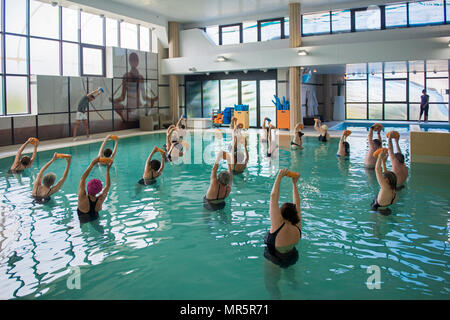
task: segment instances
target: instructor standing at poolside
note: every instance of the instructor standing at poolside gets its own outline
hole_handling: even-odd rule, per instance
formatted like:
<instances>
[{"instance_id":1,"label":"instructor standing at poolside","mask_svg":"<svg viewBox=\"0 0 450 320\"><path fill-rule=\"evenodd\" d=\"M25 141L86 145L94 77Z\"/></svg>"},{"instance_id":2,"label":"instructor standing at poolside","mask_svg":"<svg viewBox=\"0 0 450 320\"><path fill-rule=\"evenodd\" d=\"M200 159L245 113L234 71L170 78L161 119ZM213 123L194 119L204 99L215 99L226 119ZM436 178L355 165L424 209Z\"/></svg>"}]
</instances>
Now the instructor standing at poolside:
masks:
<instances>
[{"instance_id":1,"label":"instructor standing at poolside","mask_svg":"<svg viewBox=\"0 0 450 320\"><path fill-rule=\"evenodd\" d=\"M73 132L73 138L74 142L77 138L76 136L78 127L79 127L81 121L83 121L83 123L85 127L86 133L86 137L89 138L88 116L87 118L88 113L89 103L93 101L96 97L102 93L102 90L103 89L99 88L82 97L78 104L78 107L76 117L76 121L75 126Z\"/></svg>"},{"instance_id":2,"label":"instructor standing at poolside","mask_svg":"<svg viewBox=\"0 0 450 320\"><path fill-rule=\"evenodd\" d=\"M420 114L419 119L419 123L424 112L424 121L427 122L428 120L429 102L429 95L426 94L426 90L425 89L422 91L423 95L421 97Z\"/></svg>"}]
</instances>

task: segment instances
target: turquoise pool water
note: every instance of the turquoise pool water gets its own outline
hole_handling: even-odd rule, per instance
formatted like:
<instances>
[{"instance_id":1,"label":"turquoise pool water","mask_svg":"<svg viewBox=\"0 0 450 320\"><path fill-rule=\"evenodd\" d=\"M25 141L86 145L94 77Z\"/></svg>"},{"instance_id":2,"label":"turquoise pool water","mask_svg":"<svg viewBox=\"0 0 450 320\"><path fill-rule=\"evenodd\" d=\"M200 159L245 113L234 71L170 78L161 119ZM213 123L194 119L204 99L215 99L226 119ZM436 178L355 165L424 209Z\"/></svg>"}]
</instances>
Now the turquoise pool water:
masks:
<instances>
[{"instance_id":1,"label":"turquoise pool water","mask_svg":"<svg viewBox=\"0 0 450 320\"><path fill-rule=\"evenodd\" d=\"M192 164L176 165L168 164L157 185L143 187L135 183L141 176L146 158L155 144L160 146L165 142L162 134L121 139L115 162L111 171L112 186L97 223L90 223L80 226L76 213L78 178L98 152L99 143L57 150L73 154L73 160L69 176L62 190L46 205L33 205L31 195L32 181L41 166L51 158L53 151L40 152L33 167L21 176L7 175L12 158L0 160L0 299L270 299L278 297L285 299L449 299L449 250L450 167L442 165L411 164L409 180L390 216L384 217L370 211L370 204L379 189L374 174L364 172L363 163L366 149L366 139L350 136L351 160L341 161L335 156L338 139L333 139L327 144L319 143L316 138L305 138L303 151L279 150L279 165L301 172L300 189L303 223L303 237L298 245L299 261L289 270L281 270L265 260L263 238L270 226L269 211L269 197L278 167L261 156L254 156L260 149L257 135L249 135L250 161L248 170L234 178L232 192L223 211L209 212L202 208L202 199L208 187L212 164L195 164L194 157L201 157L200 144L204 151L211 141L197 137L191 140ZM369 290L367 268L373 265L380 267L380 289ZM291 182L287 179L282 184L281 202L292 200ZM80 267L80 289L69 289L68 280L77 272L70 267ZM105 168L94 168L90 176L104 180ZM60 175L64 169L65 161L58 161L50 169ZM407 145L401 139L401 144L409 165ZM281 296L275 293L277 286Z\"/></svg>"},{"instance_id":2,"label":"turquoise pool water","mask_svg":"<svg viewBox=\"0 0 450 320\"><path fill-rule=\"evenodd\" d=\"M365 123L363 122L350 122L346 121L338 124L330 128L330 130L343 130L360 131L367 132L372 125L377 122L374 121ZM419 124L422 131L431 132L450 132L450 125L445 123L428 123L418 122L413 124ZM382 122L383 126L383 131L388 132L392 130L396 130L400 133L409 133L409 124L386 123Z\"/></svg>"}]
</instances>

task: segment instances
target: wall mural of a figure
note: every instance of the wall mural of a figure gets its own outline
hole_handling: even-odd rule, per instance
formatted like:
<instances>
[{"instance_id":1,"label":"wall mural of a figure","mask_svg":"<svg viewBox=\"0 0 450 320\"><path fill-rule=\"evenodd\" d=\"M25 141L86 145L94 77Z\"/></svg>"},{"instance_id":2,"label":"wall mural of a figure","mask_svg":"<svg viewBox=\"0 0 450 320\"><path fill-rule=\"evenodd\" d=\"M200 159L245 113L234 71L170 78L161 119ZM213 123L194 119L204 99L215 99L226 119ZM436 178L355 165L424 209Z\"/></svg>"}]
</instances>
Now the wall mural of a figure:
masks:
<instances>
[{"instance_id":1,"label":"wall mural of a figure","mask_svg":"<svg viewBox=\"0 0 450 320\"><path fill-rule=\"evenodd\" d=\"M137 68L139 61L138 55L134 52L130 52L128 59L129 65L128 69L129 71L122 76L121 91L121 95L117 98L109 99L113 104L113 108L120 116L123 122L129 121L130 118L135 118L135 116L138 112L138 108L142 107L142 101L144 101L146 109L146 116L150 110L148 108L153 108L155 103L158 99L158 97L150 87L151 97L146 94L144 86L145 81L143 76L139 72ZM118 91L119 87L116 91Z\"/></svg>"}]
</instances>

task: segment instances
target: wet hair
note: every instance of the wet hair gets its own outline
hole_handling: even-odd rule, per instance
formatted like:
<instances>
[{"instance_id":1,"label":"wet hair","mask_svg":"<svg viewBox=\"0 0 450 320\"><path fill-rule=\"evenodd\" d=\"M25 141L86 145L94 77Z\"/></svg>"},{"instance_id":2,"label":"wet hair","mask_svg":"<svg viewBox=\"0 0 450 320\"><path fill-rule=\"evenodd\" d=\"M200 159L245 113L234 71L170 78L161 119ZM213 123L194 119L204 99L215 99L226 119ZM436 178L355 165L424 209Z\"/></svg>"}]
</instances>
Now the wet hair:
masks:
<instances>
[{"instance_id":1,"label":"wet hair","mask_svg":"<svg viewBox=\"0 0 450 320\"><path fill-rule=\"evenodd\" d=\"M108 158L111 157L111 156L113 152L110 148L108 148L103 151L103 155Z\"/></svg>"},{"instance_id":2,"label":"wet hair","mask_svg":"<svg viewBox=\"0 0 450 320\"><path fill-rule=\"evenodd\" d=\"M56 179L56 174L52 172L51 172L49 173L48 173L44 176L42 181L44 185L45 186L49 188L53 185Z\"/></svg>"},{"instance_id":3,"label":"wet hair","mask_svg":"<svg viewBox=\"0 0 450 320\"><path fill-rule=\"evenodd\" d=\"M382 146L382 142L378 139L373 139L373 141L377 148L381 148Z\"/></svg>"},{"instance_id":4,"label":"wet hair","mask_svg":"<svg viewBox=\"0 0 450 320\"><path fill-rule=\"evenodd\" d=\"M180 125L181 129L185 129L185 125L182 124Z\"/></svg>"},{"instance_id":5,"label":"wet hair","mask_svg":"<svg viewBox=\"0 0 450 320\"><path fill-rule=\"evenodd\" d=\"M350 152L350 149L349 151L350 146L348 142L344 141L343 143L345 151L345 152L348 156Z\"/></svg>"},{"instance_id":6,"label":"wet hair","mask_svg":"<svg viewBox=\"0 0 450 320\"><path fill-rule=\"evenodd\" d=\"M31 163L31 158L29 156L26 156L22 157L20 161L22 165L27 166Z\"/></svg>"},{"instance_id":7,"label":"wet hair","mask_svg":"<svg viewBox=\"0 0 450 320\"><path fill-rule=\"evenodd\" d=\"M220 184L227 186L230 180L230 175L228 171L221 171L219 174L217 178Z\"/></svg>"},{"instance_id":8,"label":"wet hair","mask_svg":"<svg viewBox=\"0 0 450 320\"><path fill-rule=\"evenodd\" d=\"M153 159L155 160L151 160L150 165L151 169L155 170L156 171L160 169L161 163L159 160Z\"/></svg>"},{"instance_id":9,"label":"wet hair","mask_svg":"<svg viewBox=\"0 0 450 320\"><path fill-rule=\"evenodd\" d=\"M300 220L298 216L298 212L296 207L294 203L293 203L285 202L280 209L282 217L286 220L288 220L291 224L295 225L300 222Z\"/></svg>"},{"instance_id":10,"label":"wet hair","mask_svg":"<svg viewBox=\"0 0 450 320\"><path fill-rule=\"evenodd\" d=\"M396 190L397 180L397 178L394 172L390 171L387 171L383 172L383 177L388 179L388 183L390 187L392 190Z\"/></svg>"},{"instance_id":11,"label":"wet hair","mask_svg":"<svg viewBox=\"0 0 450 320\"><path fill-rule=\"evenodd\" d=\"M394 154L398 161L403 164L405 160L404 155L402 153L398 152Z\"/></svg>"}]
</instances>

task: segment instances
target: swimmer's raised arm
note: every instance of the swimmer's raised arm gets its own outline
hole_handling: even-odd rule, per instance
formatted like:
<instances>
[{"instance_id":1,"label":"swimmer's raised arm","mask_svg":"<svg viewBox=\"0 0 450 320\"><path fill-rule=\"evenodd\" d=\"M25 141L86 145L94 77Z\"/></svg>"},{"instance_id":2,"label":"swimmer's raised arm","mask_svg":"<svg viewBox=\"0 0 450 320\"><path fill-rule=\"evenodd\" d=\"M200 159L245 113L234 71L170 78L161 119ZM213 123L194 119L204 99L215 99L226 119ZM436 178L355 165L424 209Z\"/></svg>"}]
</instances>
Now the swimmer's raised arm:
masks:
<instances>
[{"instance_id":1,"label":"swimmer's raised arm","mask_svg":"<svg viewBox=\"0 0 450 320\"><path fill-rule=\"evenodd\" d=\"M372 125L369 129L368 140L369 146L373 146L373 132L374 128Z\"/></svg>"},{"instance_id":2,"label":"swimmer's raised arm","mask_svg":"<svg viewBox=\"0 0 450 320\"><path fill-rule=\"evenodd\" d=\"M146 161L145 170L144 168L144 173L146 174L150 173L151 167L150 163L155 152L157 152L158 147L156 146L155 145L152 151L149 155ZM163 162L164 164L164 161Z\"/></svg>"},{"instance_id":3,"label":"swimmer's raised arm","mask_svg":"<svg viewBox=\"0 0 450 320\"><path fill-rule=\"evenodd\" d=\"M382 169L381 167L383 162L385 162L385 161L387 157L387 153L388 152L384 151L382 153L378 155L376 164L375 169L377 180L380 186L387 185L385 186L389 187L386 183L384 179Z\"/></svg>"},{"instance_id":4,"label":"swimmer's raised arm","mask_svg":"<svg viewBox=\"0 0 450 320\"><path fill-rule=\"evenodd\" d=\"M287 175L288 169L281 169L278 174L277 176L271 192L270 199L270 217L272 226L277 225L282 221L281 213L280 211L279 204L280 186L282 178Z\"/></svg>"},{"instance_id":5,"label":"swimmer's raised arm","mask_svg":"<svg viewBox=\"0 0 450 320\"><path fill-rule=\"evenodd\" d=\"M105 186L101 194L98 199L100 199L99 200L96 207L97 210L97 206L100 206L97 211L99 211L101 210L101 206L104 201L106 198L109 191L111 185L110 174L110 170L112 163L112 162L107 164L106 181Z\"/></svg>"},{"instance_id":6,"label":"swimmer's raised arm","mask_svg":"<svg viewBox=\"0 0 450 320\"><path fill-rule=\"evenodd\" d=\"M111 134L107 136L106 136L102 144L99 149L98 157L102 157L103 155L103 151L106 145L107 141L111 138Z\"/></svg>"},{"instance_id":7,"label":"swimmer's raised arm","mask_svg":"<svg viewBox=\"0 0 450 320\"><path fill-rule=\"evenodd\" d=\"M79 196L86 195L85 182L90 173L92 169L99 161L99 158L101 157L97 157L95 158L94 158L89 166L86 170L82 175L80 179L80 182L78 190L78 194Z\"/></svg>"},{"instance_id":8,"label":"swimmer's raised arm","mask_svg":"<svg viewBox=\"0 0 450 320\"><path fill-rule=\"evenodd\" d=\"M263 129L267 129L266 122L268 118L266 116L263 121L262 129L263 127Z\"/></svg>"},{"instance_id":9,"label":"swimmer's raised arm","mask_svg":"<svg viewBox=\"0 0 450 320\"><path fill-rule=\"evenodd\" d=\"M34 144L34 149L32 157L28 166L28 167L32 167L31 166L35 159L37 155L37 149L39 142L40 141L36 141Z\"/></svg>"},{"instance_id":10,"label":"swimmer's raised arm","mask_svg":"<svg viewBox=\"0 0 450 320\"><path fill-rule=\"evenodd\" d=\"M392 162L398 161L396 157L395 156L393 148L392 139L391 135L388 139L388 152L391 163Z\"/></svg>"},{"instance_id":11,"label":"swimmer's raised arm","mask_svg":"<svg viewBox=\"0 0 450 320\"><path fill-rule=\"evenodd\" d=\"M216 181L217 181L217 173L219 166L220 161L223 157L223 151L219 151L217 155L216 159L211 172L210 180L211 182Z\"/></svg>"},{"instance_id":12,"label":"swimmer's raised arm","mask_svg":"<svg viewBox=\"0 0 450 320\"><path fill-rule=\"evenodd\" d=\"M300 222L299 221L300 228L301 226L301 213L300 198L297 184L299 177L300 176L294 176L296 177L292 177L293 189L293 203L295 204Z\"/></svg>"},{"instance_id":13,"label":"swimmer's raised arm","mask_svg":"<svg viewBox=\"0 0 450 320\"><path fill-rule=\"evenodd\" d=\"M17 166L20 161L22 153L25 148L28 144L32 142L32 138L29 138L18 150L15 157L13 164L11 167L11 169L13 169Z\"/></svg>"},{"instance_id":14,"label":"swimmer's raised arm","mask_svg":"<svg viewBox=\"0 0 450 320\"><path fill-rule=\"evenodd\" d=\"M230 176L229 185L232 185L233 173L233 167L230 154L225 152L223 153L227 155L226 156L228 167L228 171Z\"/></svg>"},{"instance_id":15,"label":"swimmer's raised arm","mask_svg":"<svg viewBox=\"0 0 450 320\"><path fill-rule=\"evenodd\" d=\"M247 139L245 138L244 148L245 150L245 164L247 165L249 158L249 156L247 144Z\"/></svg>"},{"instance_id":16,"label":"swimmer's raised arm","mask_svg":"<svg viewBox=\"0 0 450 320\"><path fill-rule=\"evenodd\" d=\"M394 138L396 146L397 151L398 153L402 153L400 148L399 141L399 137L395 138Z\"/></svg>"},{"instance_id":17,"label":"swimmer's raised arm","mask_svg":"<svg viewBox=\"0 0 450 320\"><path fill-rule=\"evenodd\" d=\"M46 163L41 169L38 174L33 184L33 189L32 194L36 194L37 190L37 189L41 184L44 173L48 168L56 159L57 157L56 158L57 153L54 153L54 154L51 160Z\"/></svg>"},{"instance_id":18,"label":"swimmer's raised arm","mask_svg":"<svg viewBox=\"0 0 450 320\"><path fill-rule=\"evenodd\" d=\"M314 129L320 133L322 133L321 129L320 128L320 123L321 123L320 119L315 118L314 121L315 121L314 128Z\"/></svg>"},{"instance_id":19,"label":"swimmer's raised arm","mask_svg":"<svg viewBox=\"0 0 450 320\"><path fill-rule=\"evenodd\" d=\"M71 155L68 156L70 157L66 158L67 162L65 170L63 174L63 176L54 187L52 187L50 192L49 195L53 194L60 190L64 183L67 178L71 161Z\"/></svg>"}]
</instances>

